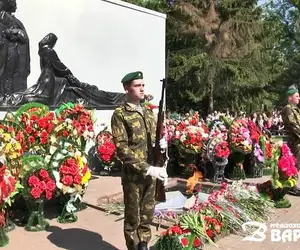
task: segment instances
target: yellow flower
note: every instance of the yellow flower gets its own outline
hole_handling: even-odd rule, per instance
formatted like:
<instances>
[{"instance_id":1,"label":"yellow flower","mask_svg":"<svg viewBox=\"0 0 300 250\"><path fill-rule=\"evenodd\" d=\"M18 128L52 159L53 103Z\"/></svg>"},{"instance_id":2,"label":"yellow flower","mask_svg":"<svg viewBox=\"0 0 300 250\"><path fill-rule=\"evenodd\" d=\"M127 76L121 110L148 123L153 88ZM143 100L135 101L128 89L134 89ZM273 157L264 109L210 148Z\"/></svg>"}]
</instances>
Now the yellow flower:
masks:
<instances>
[{"instance_id":1,"label":"yellow flower","mask_svg":"<svg viewBox=\"0 0 300 250\"><path fill-rule=\"evenodd\" d=\"M5 151L7 152L12 151L12 147L13 148L11 143L7 143L5 146Z\"/></svg>"},{"instance_id":2,"label":"yellow flower","mask_svg":"<svg viewBox=\"0 0 300 250\"><path fill-rule=\"evenodd\" d=\"M22 148L20 143L15 143L14 146L17 151L21 150Z\"/></svg>"},{"instance_id":3,"label":"yellow flower","mask_svg":"<svg viewBox=\"0 0 300 250\"><path fill-rule=\"evenodd\" d=\"M18 157L17 153L13 152L14 153L10 154L10 158L12 159L16 159Z\"/></svg>"},{"instance_id":4,"label":"yellow flower","mask_svg":"<svg viewBox=\"0 0 300 250\"><path fill-rule=\"evenodd\" d=\"M88 170L82 178L82 184L86 184L91 177L91 172Z\"/></svg>"},{"instance_id":5,"label":"yellow flower","mask_svg":"<svg viewBox=\"0 0 300 250\"><path fill-rule=\"evenodd\" d=\"M84 166L84 164L82 158L83 157L78 156L76 156L77 161L80 168L81 170Z\"/></svg>"},{"instance_id":6,"label":"yellow flower","mask_svg":"<svg viewBox=\"0 0 300 250\"><path fill-rule=\"evenodd\" d=\"M3 135L4 141L9 141L11 139L11 135L7 133L4 133Z\"/></svg>"}]
</instances>

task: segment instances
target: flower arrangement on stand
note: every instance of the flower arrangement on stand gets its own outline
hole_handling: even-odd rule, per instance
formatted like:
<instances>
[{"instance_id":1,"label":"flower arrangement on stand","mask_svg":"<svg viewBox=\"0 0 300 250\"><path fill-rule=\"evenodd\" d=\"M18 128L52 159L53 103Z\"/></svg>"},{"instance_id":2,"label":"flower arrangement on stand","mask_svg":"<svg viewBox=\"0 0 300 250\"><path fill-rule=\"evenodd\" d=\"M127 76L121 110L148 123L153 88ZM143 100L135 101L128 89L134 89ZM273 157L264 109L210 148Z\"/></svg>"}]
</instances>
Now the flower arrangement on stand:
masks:
<instances>
[{"instance_id":1,"label":"flower arrangement on stand","mask_svg":"<svg viewBox=\"0 0 300 250\"><path fill-rule=\"evenodd\" d=\"M66 140L71 141L73 145L75 143L77 147L80 147L80 149L84 150L85 144L84 140L79 136L78 132L71 119L67 119L63 121L62 120L54 126L54 127L50 135L50 148L52 147L57 148L62 140Z\"/></svg>"},{"instance_id":2,"label":"flower arrangement on stand","mask_svg":"<svg viewBox=\"0 0 300 250\"><path fill-rule=\"evenodd\" d=\"M176 127L175 132L173 143L178 149L178 153L179 157L178 158L179 164L183 169L184 174L190 175L192 169L186 173L186 166L196 165L197 160L201 155L203 149L209 138L208 132L209 131L204 122L201 122L199 115L196 111L194 114L185 117L185 119L180 122Z\"/></svg>"},{"instance_id":3,"label":"flower arrangement on stand","mask_svg":"<svg viewBox=\"0 0 300 250\"><path fill-rule=\"evenodd\" d=\"M45 200L50 200L54 197L56 189L55 178L50 169L41 164L33 168L31 168L24 174L23 183L23 196L26 201L27 206L29 211L29 217L26 225L24 230L31 231L44 231L49 224L44 217L44 204Z\"/></svg>"},{"instance_id":4,"label":"flower arrangement on stand","mask_svg":"<svg viewBox=\"0 0 300 250\"><path fill-rule=\"evenodd\" d=\"M212 162L214 169L214 173L213 182L217 182L220 176L223 182L225 180L224 171L225 173L225 168L228 163L228 158L230 154L230 150L229 147L228 142L223 139L223 137L214 137L208 142L207 147L207 158Z\"/></svg>"},{"instance_id":5,"label":"flower arrangement on stand","mask_svg":"<svg viewBox=\"0 0 300 250\"><path fill-rule=\"evenodd\" d=\"M64 198L65 204L61 214L58 218L58 222L63 223L69 223L77 221L77 217L75 214L76 210L77 210L74 204L79 198L80 202L87 187L89 179L91 178L91 174L89 170L87 165L87 161L85 157L81 156L80 152L74 154L74 156L68 156L62 159L60 166L56 169L52 169L56 180L56 185L60 191Z\"/></svg>"},{"instance_id":6,"label":"flower arrangement on stand","mask_svg":"<svg viewBox=\"0 0 300 250\"><path fill-rule=\"evenodd\" d=\"M81 138L82 142L82 150L84 150L86 145L86 141L91 139L92 140L93 140L95 136L94 127L94 123L91 112L86 109L81 103L75 104L71 103L67 103L62 105L55 111L57 118L59 121L59 123L66 121L72 123L76 129L77 131L78 136Z\"/></svg>"},{"instance_id":7,"label":"flower arrangement on stand","mask_svg":"<svg viewBox=\"0 0 300 250\"><path fill-rule=\"evenodd\" d=\"M34 103L30 103L32 104L25 105L19 109L16 113L16 121L18 125L22 127L24 131L24 141L25 145L23 145L24 151L36 154L41 154L45 155L48 147L49 136L54 126L55 122L55 118L54 113L48 110L47 106L40 104Z\"/></svg>"},{"instance_id":8,"label":"flower arrangement on stand","mask_svg":"<svg viewBox=\"0 0 300 250\"><path fill-rule=\"evenodd\" d=\"M286 143L277 143L273 149L273 153L272 164L273 171L271 180L264 183L258 185L258 189L262 194L267 195L275 202L275 208L286 208L291 206L291 203L286 199L284 197L288 192L291 188L295 186L298 173L298 171L296 167L297 161L291 152L290 149Z\"/></svg>"},{"instance_id":9,"label":"flower arrangement on stand","mask_svg":"<svg viewBox=\"0 0 300 250\"><path fill-rule=\"evenodd\" d=\"M252 150L252 141L250 137L250 132L248 126L247 121L242 119L235 119L231 125L228 136L231 150L232 156L235 162L231 178L234 179L245 179L245 173L243 165L244 161L244 158L246 154L250 154Z\"/></svg>"},{"instance_id":10,"label":"flower arrangement on stand","mask_svg":"<svg viewBox=\"0 0 300 250\"><path fill-rule=\"evenodd\" d=\"M13 176L14 176L18 179L20 171L22 167L22 163L21 159L22 155L23 157L24 151L22 147L22 141L23 135L22 128L17 125L16 123L12 122L4 121L0 121L0 151L5 157L7 166L11 172Z\"/></svg>"},{"instance_id":11,"label":"flower arrangement on stand","mask_svg":"<svg viewBox=\"0 0 300 250\"><path fill-rule=\"evenodd\" d=\"M10 207L14 197L18 192L20 188L20 185L16 178L12 175L10 171L5 164L5 159L3 156L0 165L0 247L7 245L9 243L9 239L6 233L8 231L12 230L15 226L9 219L8 221L9 216L8 215L8 207Z\"/></svg>"},{"instance_id":12,"label":"flower arrangement on stand","mask_svg":"<svg viewBox=\"0 0 300 250\"><path fill-rule=\"evenodd\" d=\"M96 148L96 154L102 166L103 171L100 173L109 173L113 167L114 167L117 162L116 155L116 147L113 141L112 133L108 131L106 126L106 128L99 133L96 138L96 145L95 150Z\"/></svg>"}]
</instances>

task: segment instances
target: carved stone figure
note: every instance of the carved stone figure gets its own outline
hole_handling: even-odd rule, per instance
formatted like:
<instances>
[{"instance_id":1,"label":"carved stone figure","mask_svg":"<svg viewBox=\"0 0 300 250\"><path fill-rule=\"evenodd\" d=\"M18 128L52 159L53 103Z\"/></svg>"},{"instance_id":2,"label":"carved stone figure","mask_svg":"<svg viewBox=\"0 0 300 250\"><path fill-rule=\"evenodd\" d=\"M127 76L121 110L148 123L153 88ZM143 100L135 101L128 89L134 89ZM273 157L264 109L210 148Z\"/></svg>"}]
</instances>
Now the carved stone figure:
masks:
<instances>
[{"instance_id":1,"label":"carved stone figure","mask_svg":"<svg viewBox=\"0 0 300 250\"><path fill-rule=\"evenodd\" d=\"M24 26L21 21L16 18L13 13L15 12L17 7L16 0L0 0L0 95L2 99L4 95L9 95L13 93L26 90L27 86L27 78L30 73L30 59L29 40Z\"/></svg>"},{"instance_id":2,"label":"carved stone figure","mask_svg":"<svg viewBox=\"0 0 300 250\"><path fill-rule=\"evenodd\" d=\"M122 93L108 92L100 90L95 86L80 82L72 73L69 68L64 65L60 60L54 48L57 41L57 35L50 33L39 42L39 50L41 74L36 84L25 91L12 94L13 95L7 95L0 105L8 105L15 106L30 102L38 102L46 104L50 106L57 106L63 103L83 101L86 106L91 106L104 109L113 108L118 105L119 105L125 101L126 95Z\"/></svg>"}]
</instances>

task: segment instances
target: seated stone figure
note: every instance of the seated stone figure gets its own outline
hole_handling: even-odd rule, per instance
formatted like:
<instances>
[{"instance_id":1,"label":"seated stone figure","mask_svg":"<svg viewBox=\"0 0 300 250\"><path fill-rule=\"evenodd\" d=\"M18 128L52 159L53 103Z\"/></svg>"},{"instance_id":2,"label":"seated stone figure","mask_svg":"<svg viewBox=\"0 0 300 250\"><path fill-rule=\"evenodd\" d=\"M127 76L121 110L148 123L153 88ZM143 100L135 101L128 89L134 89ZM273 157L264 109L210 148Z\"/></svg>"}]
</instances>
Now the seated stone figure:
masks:
<instances>
[{"instance_id":1,"label":"seated stone figure","mask_svg":"<svg viewBox=\"0 0 300 250\"><path fill-rule=\"evenodd\" d=\"M112 92L108 92L100 90L95 86L80 82L72 73L69 68L64 65L60 60L54 48L57 41L57 35L50 33L39 42L39 50L41 73L37 83L23 92L16 93L9 95L2 101L1 105L10 105L15 106L30 102L39 102L51 106L57 106L63 103L70 102L78 102L79 100L88 106L98 107L103 109L108 108L112 108L119 105L125 101L126 95L122 93Z\"/></svg>"}]
</instances>

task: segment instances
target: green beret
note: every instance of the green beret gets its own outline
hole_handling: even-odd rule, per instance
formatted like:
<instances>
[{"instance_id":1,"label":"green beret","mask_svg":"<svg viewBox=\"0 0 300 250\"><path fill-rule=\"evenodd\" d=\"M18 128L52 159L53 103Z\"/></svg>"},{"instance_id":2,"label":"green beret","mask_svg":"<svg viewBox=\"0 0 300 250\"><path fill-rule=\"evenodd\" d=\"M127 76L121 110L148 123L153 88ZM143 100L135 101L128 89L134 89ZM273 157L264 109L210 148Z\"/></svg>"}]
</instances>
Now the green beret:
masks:
<instances>
[{"instance_id":1,"label":"green beret","mask_svg":"<svg viewBox=\"0 0 300 250\"><path fill-rule=\"evenodd\" d=\"M289 96L294 94L299 92L298 91L298 90L295 85L291 85L288 89L287 91L287 95Z\"/></svg>"},{"instance_id":2,"label":"green beret","mask_svg":"<svg viewBox=\"0 0 300 250\"><path fill-rule=\"evenodd\" d=\"M125 75L121 81L123 84L128 83L134 80L139 79L143 79L143 73L140 71L136 71L138 72L132 72Z\"/></svg>"}]
</instances>

